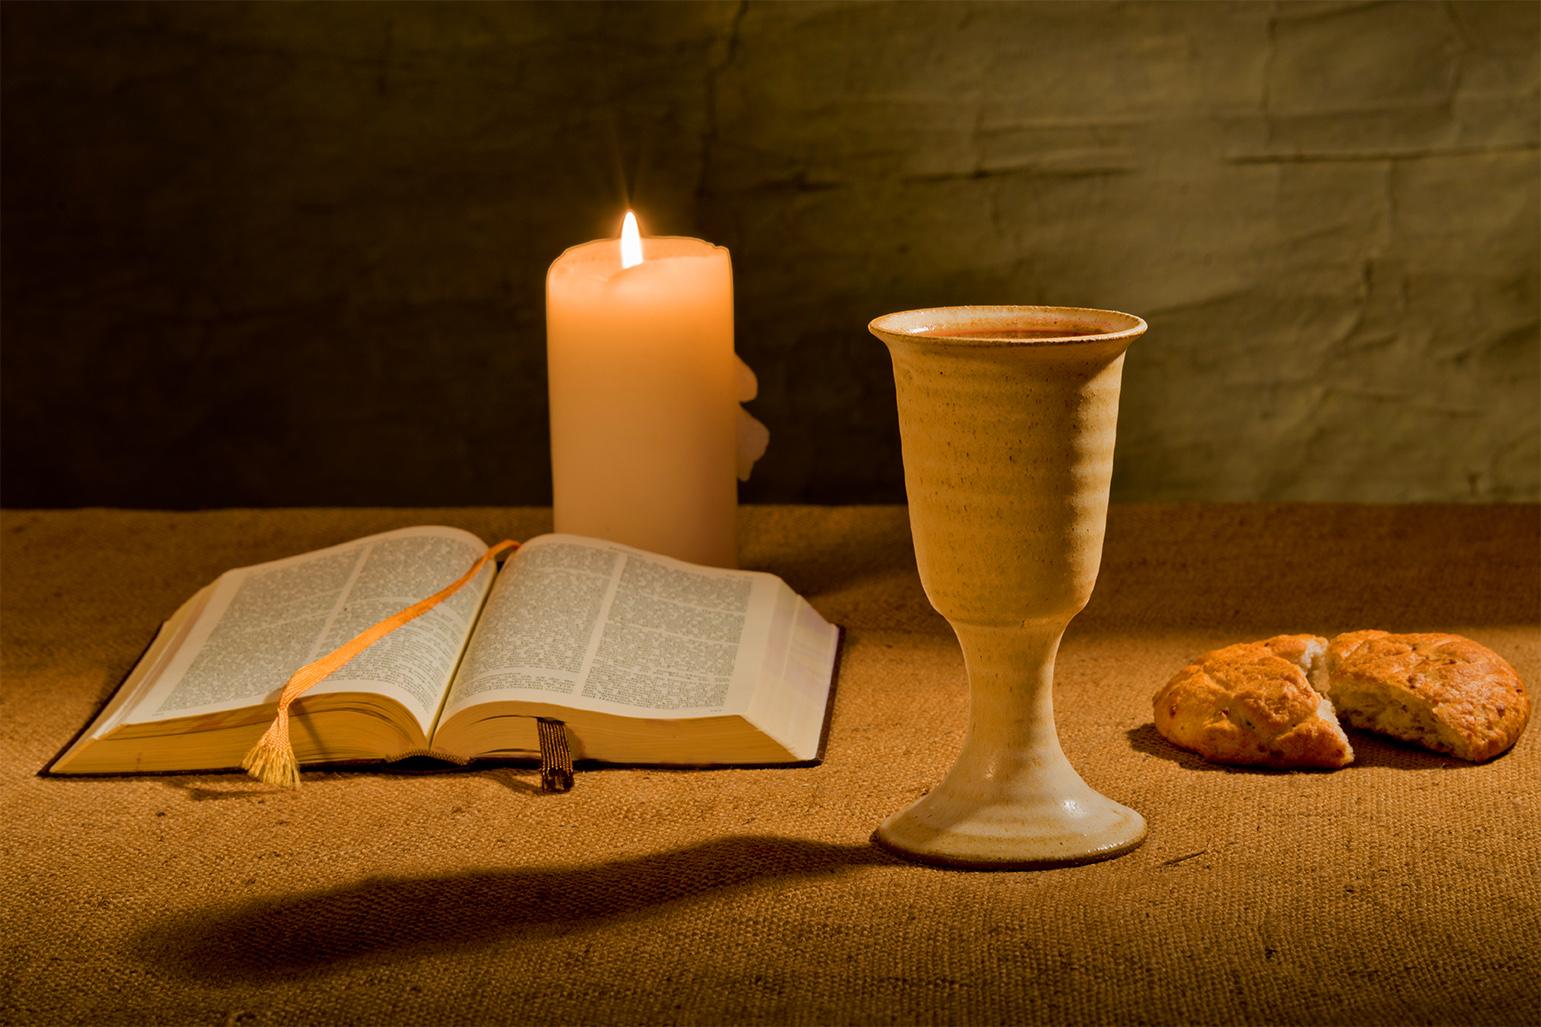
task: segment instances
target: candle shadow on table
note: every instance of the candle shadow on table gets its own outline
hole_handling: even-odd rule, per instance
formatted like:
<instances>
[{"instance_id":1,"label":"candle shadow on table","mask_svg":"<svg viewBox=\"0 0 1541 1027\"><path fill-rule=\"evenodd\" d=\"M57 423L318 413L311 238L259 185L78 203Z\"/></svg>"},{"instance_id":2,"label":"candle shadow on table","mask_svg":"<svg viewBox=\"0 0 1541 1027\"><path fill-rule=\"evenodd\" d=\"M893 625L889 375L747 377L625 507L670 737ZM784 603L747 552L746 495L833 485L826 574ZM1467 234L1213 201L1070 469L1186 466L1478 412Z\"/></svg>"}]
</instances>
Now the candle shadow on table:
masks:
<instances>
[{"instance_id":1,"label":"candle shadow on table","mask_svg":"<svg viewBox=\"0 0 1541 1027\"><path fill-rule=\"evenodd\" d=\"M1382 767L1399 770L1460 769L1474 764L1438 754L1418 746L1368 732L1346 729L1355 757L1354 762L1338 770L1345 771L1374 767ZM1236 766L1209 762L1197 755L1174 745L1161 736L1152 722L1126 731L1132 749L1138 752L1177 763L1187 770L1250 774L1327 773L1338 772L1327 768L1308 768L1296 770L1251 766Z\"/></svg>"},{"instance_id":2,"label":"candle shadow on table","mask_svg":"<svg viewBox=\"0 0 1541 1027\"><path fill-rule=\"evenodd\" d=\"M777 574L827 618L847 628L936 632L951 630L927 600L919 578L906 508L902 506L864 506L860 507L800 508L790 513L784 508L740 508L741 567Z\"/></svg>"},{"instance_id":3,"label":"candle shadow on table","mask_svg":"<svg viewBox=\"0 0 1541 1027\"><path fill-rule=\"evenodd\" d=\"M551 937L598 929L678 908L703 898L865 867L909 865L871 844L840 845L768 836L739 836L719 839L663 853L581 867L550 866L413 877L381 877L307 893L257 899L169 913L143 927L130 944L141 961L174 976L210 983L281 981L344 968L364 960L390 963L450 950L511 943L539 944Z\"/></svg>"}]
</instances>

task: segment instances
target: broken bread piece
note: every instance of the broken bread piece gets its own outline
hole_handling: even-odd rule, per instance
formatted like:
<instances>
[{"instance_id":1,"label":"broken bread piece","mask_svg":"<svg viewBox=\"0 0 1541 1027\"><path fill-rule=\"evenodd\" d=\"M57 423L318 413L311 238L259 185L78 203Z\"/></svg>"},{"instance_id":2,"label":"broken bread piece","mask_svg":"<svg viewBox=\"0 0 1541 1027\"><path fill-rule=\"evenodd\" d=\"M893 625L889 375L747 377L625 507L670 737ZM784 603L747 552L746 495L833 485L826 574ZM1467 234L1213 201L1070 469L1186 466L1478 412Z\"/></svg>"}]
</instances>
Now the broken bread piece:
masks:
<instances>
[{"instance_id":1,"label":"broken bread piece","mask_svg":"<svg viewBox=\"0 0 1541 1027\"><path fill-rule=\"evenodd\" d=\"M1372 630L1341 634L1332 640L1328 653L1329 697L1349 726L1382 733L1472 762L1482 762L1510 749L1528 724L1531 703L1521 679L1506 660L1478 643L1458 635L1430 633L1396 635Z\"/></svg>"},{"instance_id":2,"label":"broken bread piece","mask_svg":"<svg viewBox=\"0 0 1541 1027\"><path fill-rule=\"evenodd\" d=\"M1338 768L1353 762L1353 751L1327 699L1312 684L1313 677L1324 686L1327 638L1309 635L1291 635L1233 645L1204 654L1181 671L1157 692L1153 700L1156 729L1169 741L1212 762L1282 768Z\"/></svg>"}]
</instances>

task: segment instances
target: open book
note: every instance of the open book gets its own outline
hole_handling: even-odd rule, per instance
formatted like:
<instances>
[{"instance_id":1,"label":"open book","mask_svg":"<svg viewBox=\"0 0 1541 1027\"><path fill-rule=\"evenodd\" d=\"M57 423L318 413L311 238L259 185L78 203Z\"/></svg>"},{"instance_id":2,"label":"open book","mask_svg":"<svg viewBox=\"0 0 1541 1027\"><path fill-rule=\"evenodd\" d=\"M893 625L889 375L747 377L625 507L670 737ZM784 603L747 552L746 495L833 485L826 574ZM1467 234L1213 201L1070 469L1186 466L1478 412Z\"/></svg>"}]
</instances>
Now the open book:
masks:
<instances>
[{"instance_id":1,"label":"open book","mask_svg":"<svg viewBox=\"0 0 1541 1027\"><path fill-rule=\"evenodd\" d=\"M764 764L814 761L818 754L835 672L840 633L774 574L701 567L612 543L568 535L545 535L525 543L496 573L491 563L450 598L381 639L294 701L289 725L295 753L302 765L433 756L461 763L480 758L526 758L539 753L536 717L565 721L573 759L660 765ZM192 597L164 624L151 646L92 724L48 769L55 775L234 769L272 721L280 691L292 673L391 614L455 581L487 548L474 534L446 527L418 527L383 533L308 554L227 572Z\"/></svg>"}]
</instances>

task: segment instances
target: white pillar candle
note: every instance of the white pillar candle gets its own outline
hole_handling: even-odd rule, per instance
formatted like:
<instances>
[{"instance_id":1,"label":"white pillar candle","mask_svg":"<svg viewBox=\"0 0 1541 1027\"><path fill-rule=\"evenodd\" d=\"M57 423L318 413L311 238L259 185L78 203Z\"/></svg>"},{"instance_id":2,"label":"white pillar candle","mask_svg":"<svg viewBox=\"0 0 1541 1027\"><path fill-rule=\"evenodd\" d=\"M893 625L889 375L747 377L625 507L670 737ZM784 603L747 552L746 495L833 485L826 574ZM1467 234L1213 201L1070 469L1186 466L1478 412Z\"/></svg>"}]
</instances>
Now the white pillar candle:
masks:
<instances>
[{"instance_id":1,"label":"white pillar candle","mask_svg":"<svg viewBox=\"0 0 1541 1027\"><path fill-rule=\"evenodd\" d=\"M692 238L648 238L641 240L641 263L623 267L622 240L599 240L568 249L551 265L547 281L547 335L555 530L615 541L701 564L736 567L737 365L734 352L732 278L728 250Z\"/></svg>"}]
</instances>

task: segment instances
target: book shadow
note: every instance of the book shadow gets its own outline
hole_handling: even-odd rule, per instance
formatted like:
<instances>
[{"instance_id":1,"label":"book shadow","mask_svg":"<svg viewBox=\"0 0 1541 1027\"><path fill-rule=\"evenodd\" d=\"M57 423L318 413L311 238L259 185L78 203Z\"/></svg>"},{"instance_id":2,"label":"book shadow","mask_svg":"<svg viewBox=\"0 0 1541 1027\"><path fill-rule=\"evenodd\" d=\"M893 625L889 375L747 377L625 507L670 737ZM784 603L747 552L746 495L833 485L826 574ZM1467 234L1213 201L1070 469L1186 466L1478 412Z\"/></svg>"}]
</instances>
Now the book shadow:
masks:
<instances>
[{"instance_id":1,"label":"book shadow","mask_svg":"<svg viewBox=\"0 0 1541 1027\"><path fill-rule=\"evenodd\" d=\"M1414 744L1369 732L1345 728L1355 755L1354 762L1339 770L1346 771L1374 767L1402 770L1457 770L1474 764L1430 751ZM1193 753L1175 746L1160 735L1152 722L1126 731L1131 747L1138 752L1177 763L1187 770L1241 774L1334 773L1333 768L1315 768L1289 769L1212 763Z\"/></svg>"},{"instance_id":2,"label":"book shadow","mask_svg":"<svg viewBox=\"0 0 1541 1027\"><path fill-rule=\"evenodd\" d=\"M160 781L164 786L194 802L246 800L284 793L285 789L256 781L243 774L212 774L205 772L177 773L161 775ZM513 765L486 765L475 767L480 776L518 794L536 797L557 796L541 787L539 766ZM466 774L466 768L436 760L425 760L420 764L383 768L374 764L366 767L309 771L306 776L313 779L324 774L335 776L384 776L447 774Z\"/></svg>"},{"instance_id":3,"label":"book shadow","mask_svg":"<svg viewBox=\"0 0 1541 1027\"><path fill-rule=\"evenodd\" d=\"M134 935L129 946L139 959L169 974L206 983L271 982L309 976L345 964L376 959L392 961L513 939L528 941L608 926L705 897L781 881L863 867L910 865L871 844L833 844L767 836L740 836L713 840L674 851L583 867L545 867L473 872L439 876L375 878L325 890L183 911L148 923Z\"/></svg>"}]
</instances>

